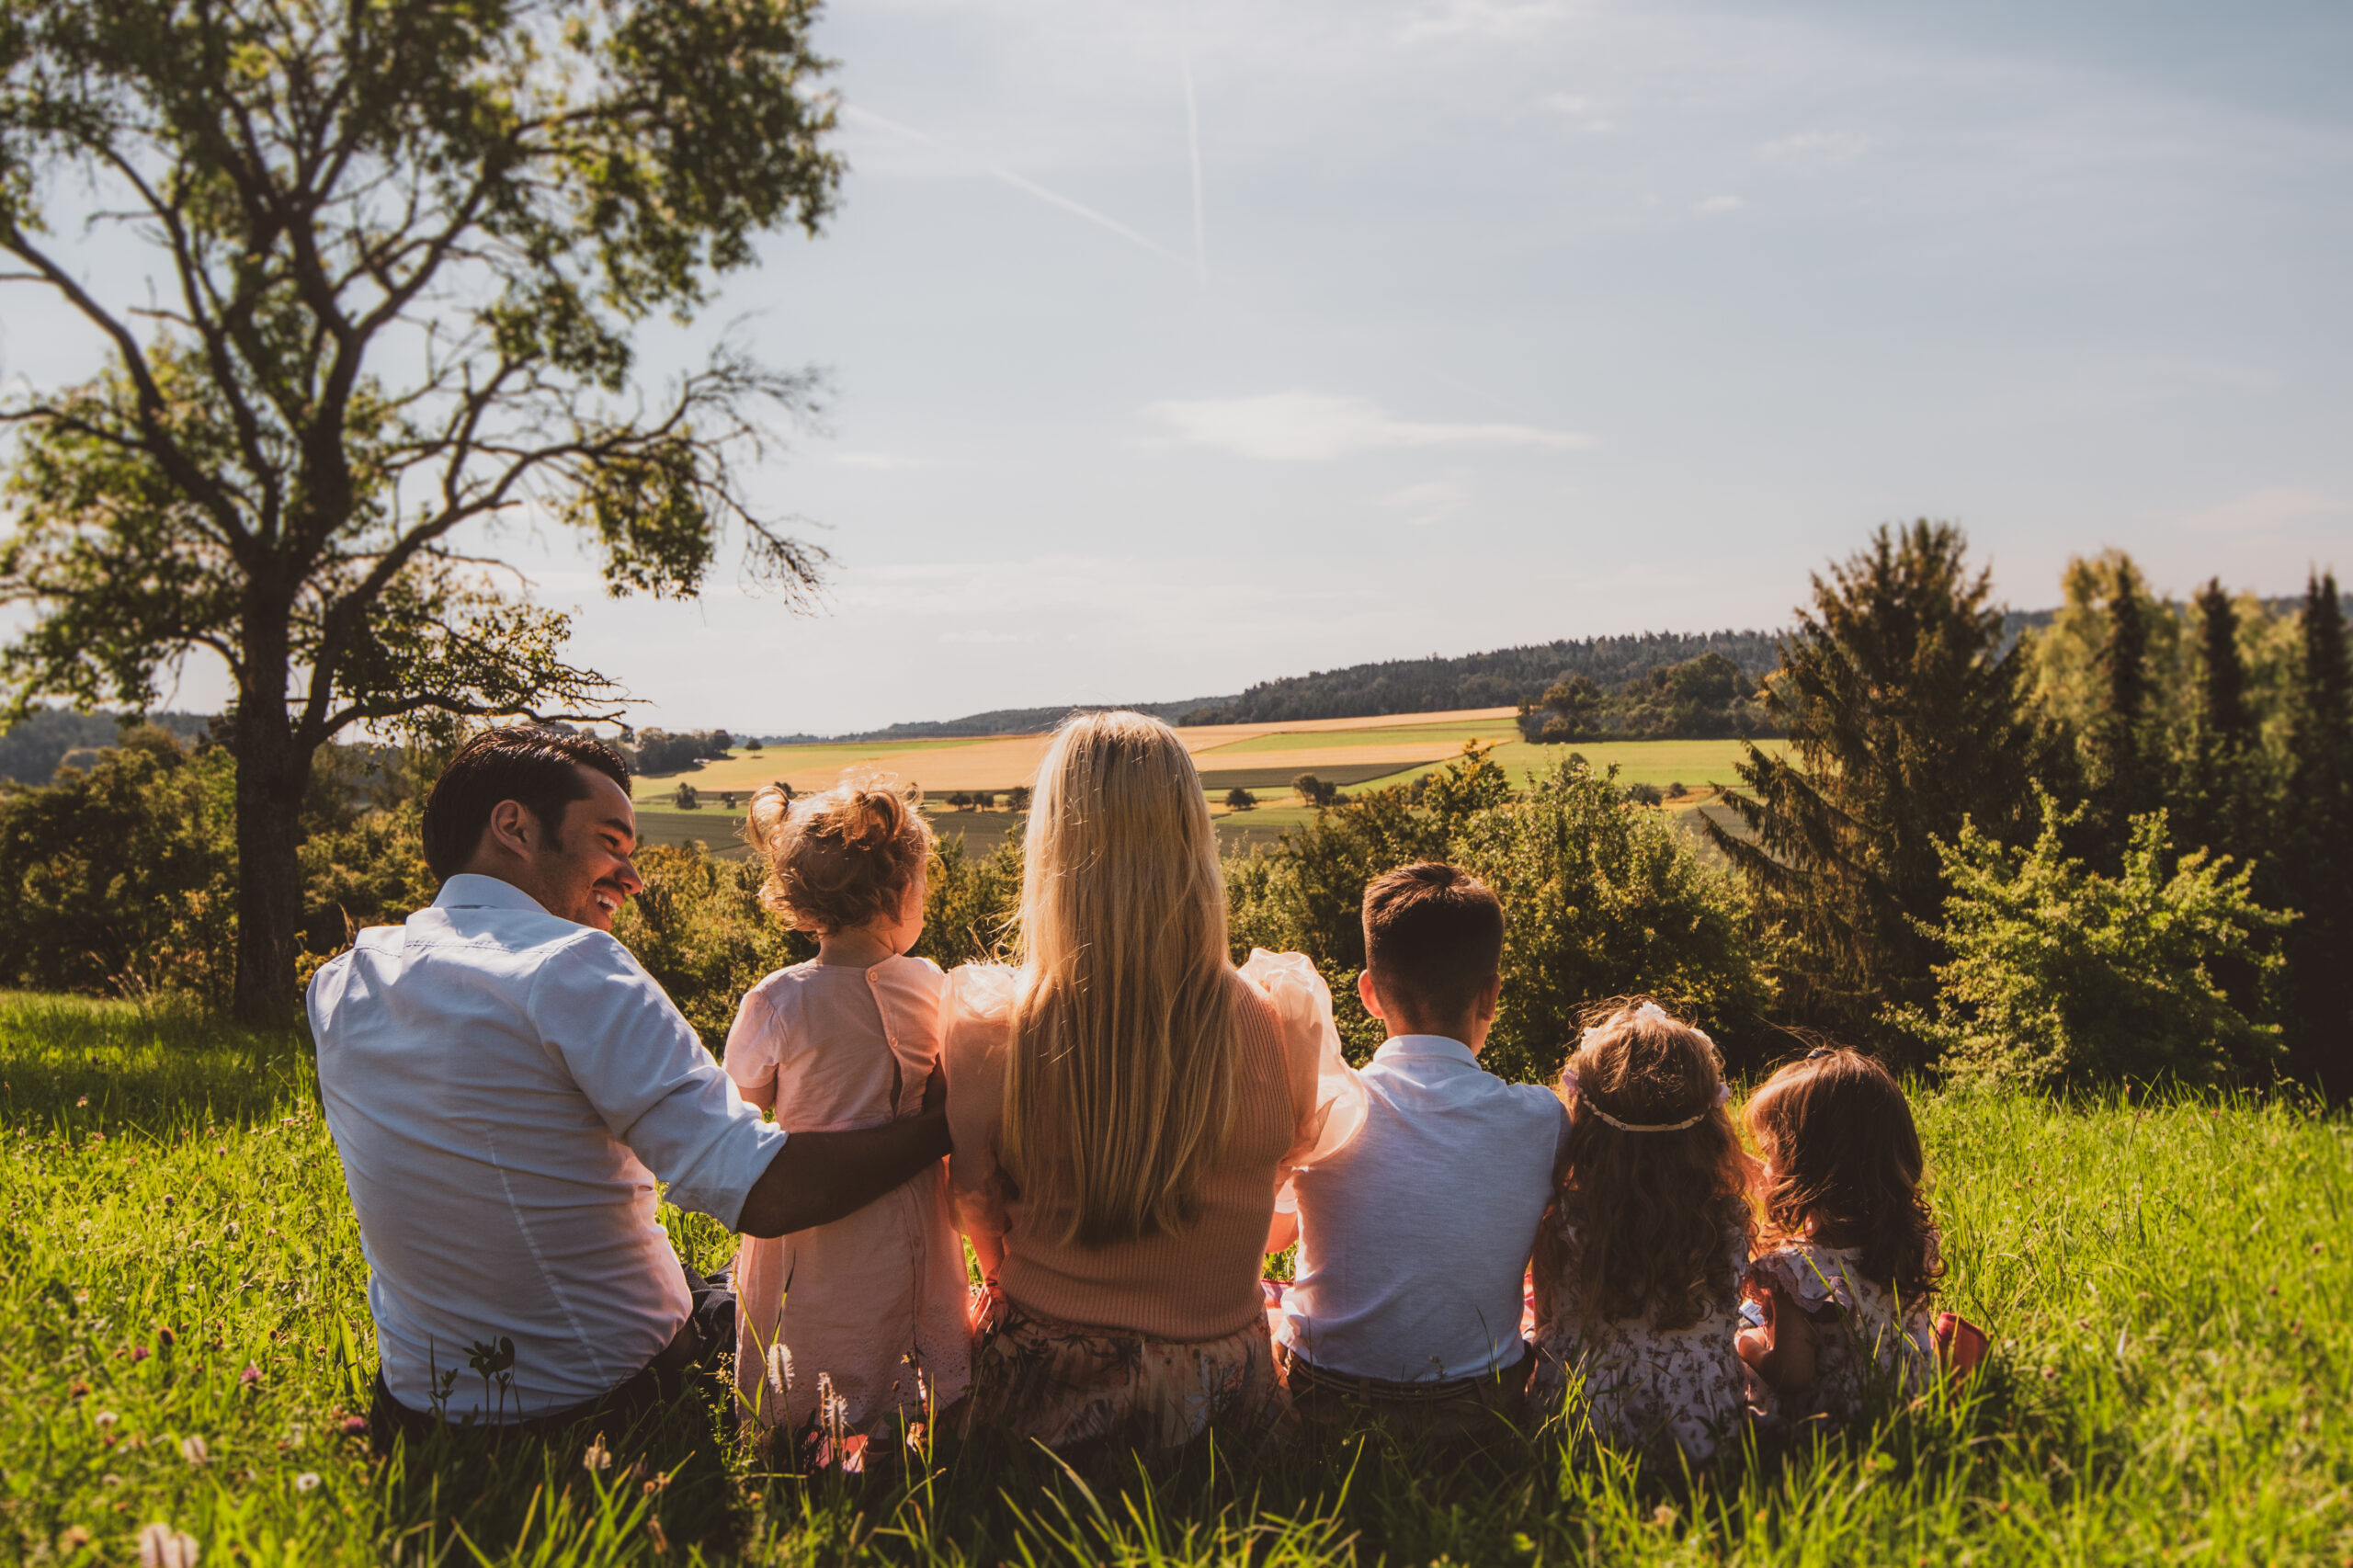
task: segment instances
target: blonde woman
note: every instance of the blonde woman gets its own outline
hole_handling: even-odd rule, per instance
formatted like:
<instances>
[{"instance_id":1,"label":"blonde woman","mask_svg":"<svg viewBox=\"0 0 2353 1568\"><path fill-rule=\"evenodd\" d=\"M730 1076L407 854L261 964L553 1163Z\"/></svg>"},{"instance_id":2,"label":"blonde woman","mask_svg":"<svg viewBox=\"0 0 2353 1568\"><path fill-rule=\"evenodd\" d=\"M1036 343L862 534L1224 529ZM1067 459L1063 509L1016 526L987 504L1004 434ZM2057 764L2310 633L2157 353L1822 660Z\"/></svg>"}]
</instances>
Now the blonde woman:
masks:
<instances>
[{"instance_id":1,"label":"blonde woman","mask_svg":"<svg viewBox=\"0 0 2353 1568\"><path fill-rule=\"evenodd\" d=\"M1279 1177L1336 1149L1363 1119L1362 1091L1340 1057L1327 992L1305 958L1256 952L1240 971L1229 960L1221 867L1200 779L1175 731L1151 718L1122 712L1077 716L1059 732L1036 778L1027 834L1018 968L971 965L955 972L944 1023L956 1212L984 1272L968 1395L951 1418L960 1432L988 1431L1062 1448L1105 1440L1173 1449L1217 1423L1246 1428L1272 1424L1283 1411L1258 1278Z\"/></svg>"}]
</instances>

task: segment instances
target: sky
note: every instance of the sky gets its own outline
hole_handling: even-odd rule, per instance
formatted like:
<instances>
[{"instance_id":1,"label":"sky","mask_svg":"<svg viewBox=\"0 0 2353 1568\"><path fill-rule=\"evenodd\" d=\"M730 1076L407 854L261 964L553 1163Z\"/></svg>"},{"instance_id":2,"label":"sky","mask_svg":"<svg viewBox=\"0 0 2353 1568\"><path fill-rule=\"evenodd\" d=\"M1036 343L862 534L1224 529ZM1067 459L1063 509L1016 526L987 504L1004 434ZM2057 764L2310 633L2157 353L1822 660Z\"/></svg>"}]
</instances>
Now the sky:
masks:
<instances>
[{"instance_id":1,"label":"sky","mask_svg":"<svg viewBox=\"0 0 2353 1568\"><path fill-rule=\"evenodd\" d=\"M835 0L821 23L851 174L823 236L773 236L688 336L733 332L769 362L826 371L824 414L755 478L756 494L832 556L817 612L798 616L721 571L699 603L612 601L569 540L522 530L508 540L545 603L578 609L574 653L647 700L639 723L825 733L1003 707L1208 697L1312 668L1595 634L1785 625L1814 573L1891 520L1955 520L2013 606L2051 605L2067 557L2121 545L2177 595L2212 576L2268 594L2298 593L2311 566L2353 565L2353 8L2341 4L1843 0L1719 6L1677 0L1308 0L1133 5L1091 0Z\"/></svg>"}]
</instances>

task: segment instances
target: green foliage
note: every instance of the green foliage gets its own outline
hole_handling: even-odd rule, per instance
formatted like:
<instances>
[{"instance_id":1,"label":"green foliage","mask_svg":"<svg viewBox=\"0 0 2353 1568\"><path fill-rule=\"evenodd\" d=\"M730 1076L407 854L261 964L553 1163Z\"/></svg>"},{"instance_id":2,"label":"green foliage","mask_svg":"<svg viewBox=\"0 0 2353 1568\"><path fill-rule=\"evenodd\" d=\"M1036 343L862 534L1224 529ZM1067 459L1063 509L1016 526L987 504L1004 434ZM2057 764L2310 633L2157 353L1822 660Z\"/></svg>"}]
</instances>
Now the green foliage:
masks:
<instances>
[{"instance_id":1,"label":"green foliage","mask_svg":"<svg viewBox=\"0 0 2353 1568\"><path fill-rule=\"evenodd\" d=\"M1471 750L1428 777L1419 806L1399 787L1361 793L1319 814L1314 824L1228 864L1229 932L1237 957L1254 946L1308 953L1331 984L1343 1036L1359 1060L1379 1045L1386 1031L1361 1010L1354 987L1366 961L1360 917L1363 886L1375 876L1419 859L1449 859L1488 881L1504 902L1507 916L1503 1005L1483 1060L1493 1071L1536 1080L1555 1072L1588 1006L1611 995L1643 992L1688 1011L1733 1050L1756 1035L1770 996L1736 887L1704 867L1659 814L1630 804L1613 780L1571 761L1518 796L1483 748Z\"/></svg>"},{"instance_id":2,"label":"green foliage","mask_svg":"<svg viewBox=\"0 0 2353 1568\"><path fill-rule=\"evenodd\" d=\"M1565 763L1529 791L1473 812L1453 830L1449 857L1494 888L1507 913L1502 1003L1482 1064L1505 1076L1540 1081L1555 1074L1590 1008L1605 998L1643 993L1712 1032L1728 1052L1756 1054L1771 993L1740 891L1727 876L1706 868L1660 814L1632 805L1608 777Z\"/></svg>"},{"instance_id":3,"label":"green foliage","mask_svg":"<svg viewBox=\"0 0 2353 1568\"><path fill-rule=\"evenodd\" d=\"M2353 1553L2342 1457L2353 1449L2353 1131L2288 1103L2188 1096L2058 1103L2008 1091L1915 1095L1948 1262L1947 1303L1993 1332L1992 1361L1965 1396L1882 1412L1848 1437L1758 1447L1688 1479L1646 1469L1567 1426L1470 1451L1365 1432L1267 1451L1225 1442L1164 1465L1113 1452L1063 1467L1028 1446L938 1443L901 1473L846 1483L778 1474L745 1451L719 1402L684 1395L653 1432L605 1434L613 1468L592 1473L581 1461L594 1432L486 1450L442 1444L381 1464L342 1432L375 1369L365 1263L302 1042L123 1005L0 997L0 1558L29 1563L137 1562L137 1533L153 1521L193 1537L206 1563L534 1563L551 1568L680 1562L1262 1564L1280 1568L1387 1563L1971 1563L2336 1562ZM707 1221L663 1210L675 1247L707 1269L733 1245Z\"/></svg>"},{"instance_id":4,"label":"green foliage","mask_svg":"<svg viewBox=\"0 0 2353 1568\"><path fill-rule=\"evenodd\" d=\"M2250 892L2251 868L2232 870L2200 849L2176 858L2162 812L2134 818L2120 876L2097 875L2063 851L2069 817L2045 794L2039 836L2024 853L2006 849L1966 824L1954 844L1939 846L1952 890L1937 936L1954 957L1936 968L1940 988L1938 1014L1898 1013L1895 1020L1941 1049L1943 1069L1956 1076L2069 1088L2118 1079L2211 1082L2267 1074L2280 1062L2279 1028L2250 1019L2216 979L2228 965L2252 969L2260 993L2275 980L2279 966L2276 937L2292 918L2259 906Z\"/></svg>"},{"instance_id":5,"label":"green foliage","mask_svg":"<svg viewBox=\"0 0 2353 1568\"><path fill-rule=\"evenodd\" d=\"M1690 660L1656 666L1627 679L1609 692L1586 675L1574 675L1552 685L1521 722L1529 740L1570 743L1605 740L1745 737L1779 733L1779 725L1757 699L1757 682L1723 653L1711 651Z\"/></svg>"},{"instance_id":6,"label":"green foliage","mask_svg":"<svg viewBox=\"0 0 2353 1568\"><path fill-rule=\"evenodd\" d=\"M615 684L564 657L569 618L537 607L461 540L527 502L585 534L613 593L696 594L726 534L743 538L748 573L798 597L824 557L752 504L742 476L786 417L813 407L814 379L772 371L725 347L660 391L637 383L633 334L650 314L687 320L722 274L750 264L758 233L793 222L813 233L830 209L843 165L826 145L835 115L810 39L814 0L290 7L252 0L190 7L160 0L0 0L0 245L6 278L80 323L108 362L87 383L12 396L0 412L19 434L0 552L0 598L31 613L0 657L0 681L18 712L42 696L146 709L164 673L198 651L219 656L235 682L234 718L219 734L238 757L237 1006L251 1018L290 1006L299 910L299 808L316 751L351 725L438 713L614 717ZM95 223L149 251L118 292L44 225L43 197L66 185Z\"/></svg>"},{"instance_id":7,"label":"green foliage","mask_svg":"<svg viewBox=\"0 0 2353 1568\"><path fill-rule=\"evenodd\" d=\"M721 1052L743 995L769 972L815 956L814 940L787 929L757 902L767 868L756 858L723 858L712 856L699 842L678 846L655 846L640 850L635 862L644 888L621 906L613 932L663 987L715 1055Z\"/></svg>"},{"instance_id":8,"label":"green foliage","mask_svg":"<svg viewBox=\"0 0 2353 1568\"><path fill-rule=\"evenodd\" d=\"M131 733L130 744L102 751L89 769L65 768L56 784L0 793L0 883L12 893L0 912L0 984L90 992L184 991L214 1002L225 997L230 978L226 960L233 949L233 763L223 751L185 756L169 733L153 729Z\"/></svg>"},{"instance_id":9,"label":"green foliage","mask_svg":"<svg viewBox=\"0 0 2353 1568\"><path fill-rule=\"evenodd\" d=\"M2353 654L2348 652L2344 606L2333 574L2313 574L2298 622L2301 647L2290 694L2287 824L2279 836L2279 886L2305 916L2290 935L2288 984L2295 1059L2301 1073L2338 1096L2353 1095Z\"/></svg>"},{"instance_id":10,"label":"green foliage","mask_svg":"<svg viewBox=\"0 0 2353 1568\"><path fill-rule=\"evenodd\" d=\"M1932 993L1935 950L1921 924L1939 914L1947 888L1936 841L1953 837L1970 819L1998 838L2016 823L2026 799L2027 725L2020 712L2018 661L2003 654L2003 615L1990 604L1990 575L1968 570L1959 529L1923 521L1899 530L1882 527L1869 548L1813 579L1813 603L1783 645L1783 665L1767 683L1767 705L1789 724L1790 752L1778 757L1751 745L1739 771L1746 790L1724 796L1749 833L1745 836L1708 819L1709 837L1743 875L1785 959L1782 995L1802 1020L1868 1031L1887 1005L1920 1005Z\"/></svg>"},{"instance_id":11,"label":"green foliage","mask_svg":"<svg viewBox=\"0 0 2353 1568\"><path fill-rule=\"evenodd\" d=\"M1018 835L1006 837L991 852L977 857L968 853L962 833L939 837L926 883L924 933L912 951L948 969L967 962L993 960L1012 952L1022 881L1022 847Z\"/></svg>"}]
</instances>

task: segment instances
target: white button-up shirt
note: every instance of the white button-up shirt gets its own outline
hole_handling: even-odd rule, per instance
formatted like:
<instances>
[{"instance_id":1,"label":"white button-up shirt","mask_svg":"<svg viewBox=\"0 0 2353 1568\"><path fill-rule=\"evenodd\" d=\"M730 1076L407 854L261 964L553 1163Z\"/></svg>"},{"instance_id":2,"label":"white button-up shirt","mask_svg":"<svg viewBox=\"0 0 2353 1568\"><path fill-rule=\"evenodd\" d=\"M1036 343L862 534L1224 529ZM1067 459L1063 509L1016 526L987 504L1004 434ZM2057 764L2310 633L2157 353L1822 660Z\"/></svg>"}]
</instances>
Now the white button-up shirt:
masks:
<instances>
[{"instance_id":1,"label":"white button-up shirt","mask_svg":"<svg viewBox=\"0 0 2353 1568\"><path fill-rule=\"evenodd\" d=\"M359 1223L383 1374L392 1394L410 1409L429 1410L446 1387L446 1415L497 1421L537 1415L597 1397L636 1373L670 1342L691 1308L682 1273L657 1216L657 1176L673 1202L733 1225L748 1192L786 1141L744 1102L660 987L612 936L551 915L523 892L497 879L460 873L402 926L372 928L315 974L307 994L324 1107ZM515 1347L506 1387L470 1368L470 1358L506 1336Z\"/></svg>"},{"instance_id":2,"label":"white button-up shirt","mask_svg":"<svg viewBox=\"0 0 2353 1568\"><path fill-rule=\"evenodd\" d=\"M1522 1357L1523 1279L1540 1221L1551 1200L1555 1162L1570 1129L1564 1106L1543 1086L1506 1083L1482 1069L1466 1045L1437 1035L1389 1039L1358 1075L1368 1093L1367 1120L1353 1139L1331 1157L1295 1173L1279 1206L1297 1210L1300 1227L1295 1284L1286 1294L1277 1338L1318 1368L1392 1381L1449 1381L1510 1368Z\"/></svg>"}]
</instances>

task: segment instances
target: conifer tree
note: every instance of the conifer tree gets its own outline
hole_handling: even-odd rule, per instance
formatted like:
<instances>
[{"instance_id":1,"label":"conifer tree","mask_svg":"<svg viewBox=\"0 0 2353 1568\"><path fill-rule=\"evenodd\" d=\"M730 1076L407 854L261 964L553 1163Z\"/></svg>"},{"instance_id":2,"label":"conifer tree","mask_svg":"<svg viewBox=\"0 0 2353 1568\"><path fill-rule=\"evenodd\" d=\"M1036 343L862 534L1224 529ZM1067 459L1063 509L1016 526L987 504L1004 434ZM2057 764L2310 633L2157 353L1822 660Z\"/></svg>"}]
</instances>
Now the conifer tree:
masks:
<instances>
[{"instance_id":1,"label":"conifer tree","mask_svg":"<svg viewBox=\"0 0 2353 1568\"><path fill-rule=\"evenodd\" d=\"M2128 557L2114 562L2107 605L2107 630L2099 649L2100 706L2085 738L2091 810L2088 814L2095 859L2105 866L2119 859L2129 838L2131 819L2158 807L2160 784L2152 734L2149 602L2137 569Z\"/></svg>"},{"instance_id":2,"label":"conifer tree","mask_svg":"<svg viewBox=\"0 0 2353 1568\"><path fill-rule=\"evenodd\" d=\"M1710 820L1709 835L1747 881L1761 910L1787 944L1783 995L1803 1017L1869 1032L1888 1006L1923 1002L1933 989L1930 966L1939 955L1921 925L1939 918L1947 888L1935 841L1954 839L1965 819L1998 838L2018 824L2029 796L2025 764L2031 733L2020 704L2019 660L2005 648L2003 619L1985 571L1970 572L1960 529L1923 520L1900 529L1881 527L1868 548L1813 579L1813 604L1781 644L1781 667L1767 681L1767 705L1789 727L1789 754L1779 757L1751 744L1738 769L1745 789L1724 798L1750 832L1736 835Z\"/></svg>"},{"instance_id":3,"label":"conifer tree","mask_svg":"<svg viewBox=\"0 0 2353 1568\"><path fill-rule=\"evenodd\" d=\"M2336 1096L2353 1093L2353 666L2348 665L2344 608L2333 573L2311 576L2301 617L2301 651L2290 696L2289 779L2283 809L2279 883L2286 902L2302 915L2290 929L2287 945L2290 1069Z\"/></svg>"},{"instance_id":4,"label":"conifer tree","mask_svg":"<svg viewBox=\"0 0 2353 1568\"><path fill-rule=\"evenodd\" d=\"M2239 646L2240 619L2236 606L2217 577L2200 588L2194 600L2199 648L2197 702L2177 749L2167 803L2177 841L2186 849L2204 847L2247 863L2258 858L2267 842L2266 767L2254 710L2249 701L2247 667Z\"/></svg>"}]
</instances>

